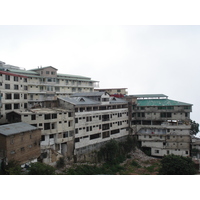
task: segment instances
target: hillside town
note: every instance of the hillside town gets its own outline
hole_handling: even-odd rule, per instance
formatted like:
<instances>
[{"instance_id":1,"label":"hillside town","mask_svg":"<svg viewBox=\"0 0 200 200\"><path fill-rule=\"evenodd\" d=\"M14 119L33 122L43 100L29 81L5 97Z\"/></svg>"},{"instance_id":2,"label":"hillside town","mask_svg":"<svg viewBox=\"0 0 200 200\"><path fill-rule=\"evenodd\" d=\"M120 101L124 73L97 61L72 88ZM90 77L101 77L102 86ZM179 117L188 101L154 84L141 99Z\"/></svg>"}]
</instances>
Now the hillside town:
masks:
<instances>
[{"instance_id":1,"label":"hillside town","mask_svg":"<svg viewBox=\"0 0 200 200\"><path fill-rule=\"evenodd\" d=\"M51 66L34 68L30 70L22 69L20 67L9 65L4 62L0 61L0 164L7 163L12 160L20 162L21 166L40 161L47 164L54 166L60 158L64 158L67 163L92 161L93 157L93 152L97 150L107 142L113 139L119 141L123 141L128 135L137 138L139 146L144 152L148 152L151 156L160 158L166 155L173 154L188 157L193 157L192 149L196 149L200 150L200 140L191 134L191 122L190 115L192 111L192 104L170 99L166 94L128 94L128 88L107 88L103 89L99 88L99 81L95 81L88 77L58 73L57 69ZM196 154L196 158L199 158L199 154Z\"/></svg>"}]
</instances>

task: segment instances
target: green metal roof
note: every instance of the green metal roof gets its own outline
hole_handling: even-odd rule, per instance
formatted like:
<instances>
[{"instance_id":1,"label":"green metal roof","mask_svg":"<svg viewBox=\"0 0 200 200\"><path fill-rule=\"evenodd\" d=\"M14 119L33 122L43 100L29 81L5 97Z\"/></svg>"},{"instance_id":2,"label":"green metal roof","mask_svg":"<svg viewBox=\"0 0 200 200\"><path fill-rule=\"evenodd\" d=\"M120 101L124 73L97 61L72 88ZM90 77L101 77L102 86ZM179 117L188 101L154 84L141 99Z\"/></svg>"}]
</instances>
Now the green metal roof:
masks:
<instances>
[{"instance_id":1,"label":"green metal roof","mask_svg":"<svg viewBox=\"0 0 200 200\"><path fill-rule=\"evenodd\" d=\"M144 99L140 100L137 100L137 105L140 106L190 106L193 104L190 104L186 103L173 100L167 99Z\"/></svg>"},{"instance_id":2,"label":"green metal roof","mask_svg":"<svg viewBox=\"0 0 200 200\"><path fill-rule=\"evenodd\" d=\"M85 79L89 79L91 78L77 75L75 75L63 74L57 73L57 76L64 77L74 78Z\"/></svg>"},{"instance_id":3,"label":"green metal roof","mask_svg":"<svg viewBox=\"0 0 200 200\"><path fill-rule=\"evenodd\" d=\"M22 74L33 74L38 75L38 73L33 71L25 70L20 70L8 69L8 71Z\"/></svg>"},{"instance_id":4,"label":"green metal roof","mask_svg":"<svg viewBox=\"0 0 200 200\"><path fill-rule=\"evenodd\" d=\"M139 98L157 98L164 97L166 98L169 97L163 94L142 94L138 95L129 95L131 96Z\"/></svg>"}]
</instances>

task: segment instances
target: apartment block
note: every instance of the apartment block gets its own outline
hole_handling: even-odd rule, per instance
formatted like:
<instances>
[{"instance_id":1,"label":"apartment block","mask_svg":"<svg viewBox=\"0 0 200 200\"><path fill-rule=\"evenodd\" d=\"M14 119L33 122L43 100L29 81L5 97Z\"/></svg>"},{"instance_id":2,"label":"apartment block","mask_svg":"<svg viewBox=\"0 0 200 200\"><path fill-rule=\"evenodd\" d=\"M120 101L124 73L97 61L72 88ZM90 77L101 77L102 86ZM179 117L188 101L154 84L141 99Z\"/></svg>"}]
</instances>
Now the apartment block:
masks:
<instances>
[{"instance_id":1,"label":"apartment block","mask_svg":"<svg viewBox=\"0 0 200 200\"><path fill-rule=\"evenodd\" d=\"M109 93L103 92L93 92L89 93L77 93L70 96L72 97L58 98L59 102L59 106L63 108L74 109L75 115L75 150L74 154L78 156L95 150L107 141L113 138L113 139L122 138L128 135L129 124L128 119L128 108L127 103L125 100L113 97L110 97Z\"/></svg>"},{"instance_id":2,"label":"apartment block","mask_svg":"<svg viewBox=\"0 0 200 200\"><path fill-rule=\"evenodd\" d=\"M138 139L142 148L150 151L152 156L163 156L168 154L172 154L186 156L190 156L190 145L191 141L190 130L191 129L190 122L190 113L192 110L192 104L177 101L168 99L168 96L161 94L154 94L150 95L132 95L132 97L137 100L132 102L132 118L131 125L133 132L138 135Z\"/></svg>"},{"instance_id":3,"label":"apartment block","mask_svg":"<svg viewBox=\"0 0 200 200\"><path fill-rule=\"evenodd\" d=\"M0 119L0 124L6 123L6 113L7 113L13 110L17 111L24 110L28 108L28 91L27 82L28 78L26 76L15 74L5 71L0 71Z\"/></svg>"}]
</instances>

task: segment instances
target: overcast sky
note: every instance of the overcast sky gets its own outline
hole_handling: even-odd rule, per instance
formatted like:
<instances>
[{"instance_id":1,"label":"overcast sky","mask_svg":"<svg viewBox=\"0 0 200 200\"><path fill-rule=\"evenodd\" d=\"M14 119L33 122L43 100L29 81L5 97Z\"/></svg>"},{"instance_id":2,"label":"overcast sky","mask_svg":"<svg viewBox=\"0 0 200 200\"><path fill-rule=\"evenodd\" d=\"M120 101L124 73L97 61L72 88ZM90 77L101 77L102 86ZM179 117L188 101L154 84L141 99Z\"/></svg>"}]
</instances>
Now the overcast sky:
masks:
<instances>
[{"instance_id":1,"label":"overcast sky","mask_svg":"<svg viewBox=\"0 0 200 200\"><path fill-rule=\"evenodd\" d=\"M200 26L97 26L2 26L0 28L0 60L10 64L18 66L22 68L31 69L40 66L52 66L58 69L58 72L62 73L86 76L98 81L100 88L128 88L128 94L166 94L171 99L193 104L193 111L191 115L192 119L200 123L200 106L199 102L200 96L198 89L200 82L199 78L200 70L200 61L199 57L200 47Z\"/></svg>"}]
</instances>

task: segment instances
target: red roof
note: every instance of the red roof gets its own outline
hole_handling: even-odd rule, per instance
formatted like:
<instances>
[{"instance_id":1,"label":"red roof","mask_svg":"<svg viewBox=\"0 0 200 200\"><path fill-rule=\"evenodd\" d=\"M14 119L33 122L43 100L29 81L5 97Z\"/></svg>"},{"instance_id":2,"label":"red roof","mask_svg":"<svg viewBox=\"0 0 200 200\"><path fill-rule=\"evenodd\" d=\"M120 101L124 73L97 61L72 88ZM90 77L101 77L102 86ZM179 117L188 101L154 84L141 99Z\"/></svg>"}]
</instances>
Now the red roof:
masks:
<instances>
[{"instance_id":1,"label":"red roof","mask_svg":"<svg viewBox=\"0 0 200 200\"><path fill-rule=\"evenodd\" d=\"M17 74L12 73L5 71L0 71L0 74L10 75L11 76L15 76L20 77L27 78L29 77Z\"/></svg>"}]
</instances>

